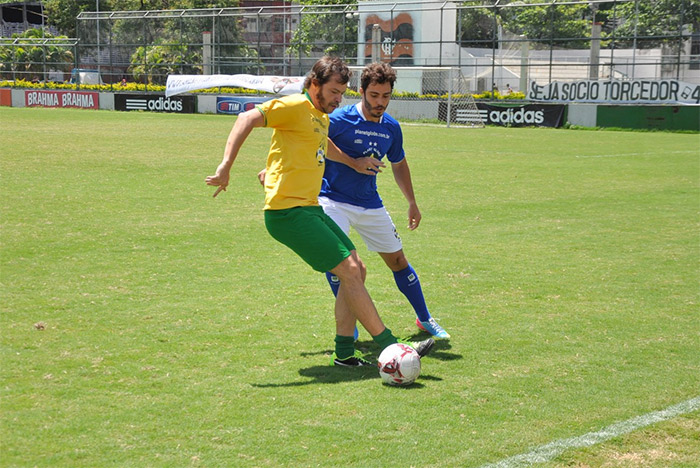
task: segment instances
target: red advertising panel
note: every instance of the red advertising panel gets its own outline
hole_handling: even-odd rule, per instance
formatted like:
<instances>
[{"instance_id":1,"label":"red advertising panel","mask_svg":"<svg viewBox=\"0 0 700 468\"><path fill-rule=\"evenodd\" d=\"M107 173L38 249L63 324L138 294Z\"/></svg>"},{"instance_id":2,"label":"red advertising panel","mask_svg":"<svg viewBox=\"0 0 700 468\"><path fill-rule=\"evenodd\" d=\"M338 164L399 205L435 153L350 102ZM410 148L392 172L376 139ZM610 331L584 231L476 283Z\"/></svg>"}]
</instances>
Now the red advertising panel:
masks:
<instances>
[{"instance_id":1,"label":"red advertising panel","mask_svg":"<svg viewBox=\"0 0 700 468\"><path fill-rule=\"evenodd\" d=\"M67 107L74 108L99 109L99 92L67 91L39 90L27 90L25 93L25 105L28 107L40 106L45 107Z\"/></svg>"},{"instance_id":2,"label":"red advertising panel","mask_svg":"<svg viewBox=\"0 0 700 468\"><path fill-rule=\"evenodd\" d=\"M12 104L11 91L10 89L0 89L0 106L11 106Z\"/></svg>"}]
</instances>

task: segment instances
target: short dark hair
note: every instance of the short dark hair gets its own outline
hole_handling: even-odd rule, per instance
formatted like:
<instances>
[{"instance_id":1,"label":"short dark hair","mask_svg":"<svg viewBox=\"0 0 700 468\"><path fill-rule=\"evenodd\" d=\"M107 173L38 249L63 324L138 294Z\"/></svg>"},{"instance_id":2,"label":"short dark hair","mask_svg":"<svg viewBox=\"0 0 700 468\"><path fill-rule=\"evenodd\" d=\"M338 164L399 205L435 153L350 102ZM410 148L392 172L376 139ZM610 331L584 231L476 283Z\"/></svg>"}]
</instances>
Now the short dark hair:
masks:
<instances>
[{"instance_id":1,"label":"short dark hair","mask_svg":"<svg viewBox=\"0 0 700 468\"><path fill-rule=\"evenodd\" d=\"M340 84L344 84L348 83L351 73L348 67L340 58L336 57L325 56L318 60L313 66L311 70L307 75L304 82L304 87L308 90L313 80L317 81L320 87L329 81L333 75L338 75Z\"/></svg>"},{"instance_id":2,"label":"short dark hair","mask_svg":"<svg viewBox=\"0 0 700 468\"><path fill-rule=\"evenodd\" d=\"M361 74L360 83L362 89L367 91L367 87L371 84L379 84L390 83L392 91L396 80L396 73L390 65L386 63L381 62L379 63L373 63L366 66Z\"/></svg>"}]
</instances>

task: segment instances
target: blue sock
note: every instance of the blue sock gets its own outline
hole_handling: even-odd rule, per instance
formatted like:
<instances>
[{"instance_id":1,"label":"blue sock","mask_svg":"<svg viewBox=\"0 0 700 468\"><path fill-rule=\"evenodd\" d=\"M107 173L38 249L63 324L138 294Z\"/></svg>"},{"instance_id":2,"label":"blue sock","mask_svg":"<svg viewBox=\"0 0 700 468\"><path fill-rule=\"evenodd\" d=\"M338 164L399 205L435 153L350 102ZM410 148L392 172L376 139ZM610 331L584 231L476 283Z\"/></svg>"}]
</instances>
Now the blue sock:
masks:
<instances>
[{"instance_id":1,"label":"blue sock","mask_svg":"<svg viewBox=\"0 0 700 468\"><path fill-rule=\"evenodd\" d=\"M338 277L329 272L326 272L325 275L335 297L336 296L337 298L340 283Z\"/></svg>"},{"instance_id":2,"label":"blue sock","mask_svg":"<svg viewBox=\"0 0 700 468\"><path fill-rule=\"evenodd\" d=\"M393 272L395 281L398 288L406 297L414 309L417 316L420 321L428 321L431 317L426 304L420 282L417 274L410 263L406 269L397 272Z\"/></svg>"}]
</instances>

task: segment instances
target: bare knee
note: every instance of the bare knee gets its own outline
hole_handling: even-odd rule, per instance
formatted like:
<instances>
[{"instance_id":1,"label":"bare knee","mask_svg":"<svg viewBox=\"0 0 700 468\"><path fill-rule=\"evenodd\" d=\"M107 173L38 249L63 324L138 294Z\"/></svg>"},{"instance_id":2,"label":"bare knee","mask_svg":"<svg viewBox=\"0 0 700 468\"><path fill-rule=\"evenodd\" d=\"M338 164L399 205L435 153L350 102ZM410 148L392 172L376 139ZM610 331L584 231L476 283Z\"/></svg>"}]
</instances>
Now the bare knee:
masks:
<instances>
[{"instance_id":1,"label":"bare knee","mask_svg":"<svg viewBox=\"0 0 700 468\"><path fill-rule=\"evenodd\" d=\"M408 261L404 255L403 250L399 250L399 251L391 253L380 253L380 255L383 259L388 267L395 272L400 271L408 267Z\"/></svg>"},{"instance_id":2,"label":"bare knee","mask_svg":"<svg viewBox=\"0 0 700 468\"><path fill-rule=\"evenodd\" d=\"M357 255L351 255L345 259L337 266L330 271L339 278L341 282L346 281L360 281L364 283L366 276L366 266Z\"/></svg>"}]
</instances>

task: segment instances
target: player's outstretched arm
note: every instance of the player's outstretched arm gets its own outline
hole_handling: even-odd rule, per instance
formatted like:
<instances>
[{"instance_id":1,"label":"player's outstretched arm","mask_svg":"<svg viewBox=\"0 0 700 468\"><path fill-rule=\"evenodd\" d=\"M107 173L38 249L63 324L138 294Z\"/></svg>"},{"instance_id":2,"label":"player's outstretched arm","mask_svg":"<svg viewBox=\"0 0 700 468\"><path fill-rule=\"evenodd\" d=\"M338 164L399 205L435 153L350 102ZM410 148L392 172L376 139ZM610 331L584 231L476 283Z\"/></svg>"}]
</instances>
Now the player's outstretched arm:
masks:
<instances>
[{"instance_id":1,"label":"player's outstretched arm","mask_svg":"<svg viewBox=\"0 0 700 468\"><path fill-rule=\"evenodd\" d=\"M252 109L239 115L230 133L226 144L222 161L217 168L214 175L206 177L205 181L207 185L218 187L213 196L216 197L222 190L225 191L229 182L231 168L236 158L241 147L253 128L264 126L264 117L260 111L256 109Z\"/></svg>"},{"instance_id":2,"label":"player's outstretched arm","mask_svg":"<svg viewBox=\"0 0 700 468\"><path fill-rule=\"evenodd\" d=\"M409 204L408 213L408 230L414 230L419 226L422 216L416 202L409 167L405 158L397 163L392 163L392 171L396 182Z\"/></svg>"},{"instance_id":3,"label":"player's outstretched arm","mask_svg":"<svg viewBox=\"0 0 700 468\"><path fill-rule=\"evenodd\" d=\"M328 142L328 152L327 156L330 160L344 164L358 172L367 175L375 175L380 172L382 167L386 165L379 159L368 157L352 158L335 145L329 137Z\"/></svg>"}]
</instances>

